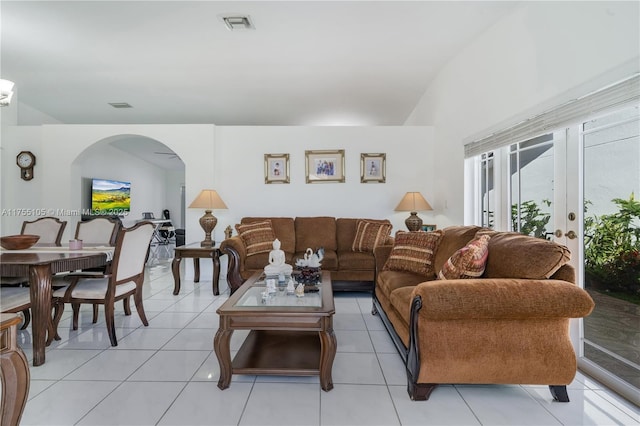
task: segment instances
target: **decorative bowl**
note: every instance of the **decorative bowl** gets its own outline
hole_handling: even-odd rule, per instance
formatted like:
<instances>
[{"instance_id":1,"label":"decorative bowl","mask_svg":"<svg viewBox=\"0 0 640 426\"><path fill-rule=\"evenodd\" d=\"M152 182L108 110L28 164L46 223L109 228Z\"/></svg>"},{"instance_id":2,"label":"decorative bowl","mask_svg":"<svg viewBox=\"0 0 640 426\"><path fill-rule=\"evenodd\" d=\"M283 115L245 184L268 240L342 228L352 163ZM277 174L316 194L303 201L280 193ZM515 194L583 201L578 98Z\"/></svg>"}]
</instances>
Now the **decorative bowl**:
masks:
<instances>
[{"instance_id":1,"label":"decorative bowl","mask_svg":"<svg viewBox=\"0 0 640 426\"><path fill-rule=\"evenodd\" d=\"M25 234L23 235L15 235L0 237L0 244L4 249L11 250L22 250L27 249L31 247L39 240L40 236L36 235L31 235Z\"/></svg>"}]
</instances>

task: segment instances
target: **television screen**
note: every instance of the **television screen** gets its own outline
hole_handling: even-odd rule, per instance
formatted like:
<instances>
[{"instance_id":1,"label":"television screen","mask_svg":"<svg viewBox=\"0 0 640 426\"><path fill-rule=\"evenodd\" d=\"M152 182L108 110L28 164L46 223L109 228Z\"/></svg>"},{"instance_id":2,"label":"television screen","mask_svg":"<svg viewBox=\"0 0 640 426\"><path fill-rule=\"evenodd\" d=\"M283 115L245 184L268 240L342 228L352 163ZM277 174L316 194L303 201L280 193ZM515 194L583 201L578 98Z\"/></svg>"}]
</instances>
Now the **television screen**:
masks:
<instances>
[{"instance_id":1,"label":"television screen","mask_svg":"<svg viewBox=\"0 0 640 426\"><path fill-rule=\"evenodd\" d=\"M91 206L92 214L119 215L130 211L130 182L125 182L112 180L98 179L92 179Z\"/></svg>"}]
</instances>

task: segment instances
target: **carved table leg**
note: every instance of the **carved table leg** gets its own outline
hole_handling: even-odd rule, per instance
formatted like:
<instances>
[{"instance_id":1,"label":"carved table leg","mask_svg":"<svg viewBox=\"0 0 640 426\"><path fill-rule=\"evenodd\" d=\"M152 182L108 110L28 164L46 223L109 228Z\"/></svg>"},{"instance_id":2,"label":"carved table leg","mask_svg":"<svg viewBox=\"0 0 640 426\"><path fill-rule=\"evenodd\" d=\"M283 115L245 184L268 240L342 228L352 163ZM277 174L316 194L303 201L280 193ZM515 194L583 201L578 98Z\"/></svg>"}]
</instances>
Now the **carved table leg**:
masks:
<instances>
[{"instance_id":1,"label":"carved table leg","mask_svg":"<svg viewBox=\"0 0 640 426\"><path fill-rule=\"evenodd\" d=\"M51 300L52 296L51 283L51 269L48 263L43 265L32 265L29 270L31 306L32 314L33 356L33 365L36 366L42 365L45 361L45 348L47 340L47 333L50 328L49 323L51 320Z\"/></svg>"},{"instance_id":2,"label":"carved table leg","mask_svg":"<svg viewBox=\"0 0 640 426\"><path fill-rule=\"evenodd\" d=\"M174 288L173 295L178 295L181 287L180 276L180 267L181 257L177 256L175 256L172 262L172 272L174 280Z\"/></svg>"},{"instance_id":3,"label":"carved table leg","mask_svg":"<svg viewBox=\"0 0 640 426\"><path fill-rule=\"evenodd\" d=\"M17 327L20 322L19 316L14 314L2 314L1 319L0 332L2 336L0 339L1 344L0 357L0 376L2 388L2 398L0 408L0 424L5 425L19 425L22 414L27 400L30 383L30 375L28 362L22 350L17 344Z\"/></svg>"},{"instance_id":4,"label":"carved table leg","mask_svg":"<svg viewBox=\"0 0 640 426\"><path fill-rule=\"evenodd\" d=\"M194 282L199 282L200 278L200 265L199 258L194 258Z\"/></svg>"},{"instance_id":5,"label":"carved table leg","mask_svg":"<svg viewBox=\"0 0 640 426\"><path fill-rule=\"evenodd\" d=\"M213 261L213 275L212 279L213 287L213 295L219 295L219 285L220 265L220 261L219 257L220 253L218 249L213 249L212 257Z\"/></svg>"},{"instance_id":6,"label":"carved table leg","mask_svg":"<svg viewBox=\"0 0 640 426\"><path fill-rule=\"evenodd\" d=\"M230 341L233 331L228 329L223 329L222 324L216 333L214 339L214 350L218 359L220 371L220 377L218 383L218 387L223 390L229 387L232 375L232 365L230 349ZM225 320L221 317L220 321L221 323Z\"/></svg>"},{"instance_id":7,"label":"carved table leg","mask_svg":"<svg viewBox=\"0 0 640 426\"><path fill-rule=\"evenodd\" d=\"M337 348L337 342L332 323L332 317L328 317L324 320L326 325L324 330L319 332L320 342L321 340L320 375L321 388L325 391L329 391L333 389L332 374L332 367Z\"/></svg>"}]
</instances>

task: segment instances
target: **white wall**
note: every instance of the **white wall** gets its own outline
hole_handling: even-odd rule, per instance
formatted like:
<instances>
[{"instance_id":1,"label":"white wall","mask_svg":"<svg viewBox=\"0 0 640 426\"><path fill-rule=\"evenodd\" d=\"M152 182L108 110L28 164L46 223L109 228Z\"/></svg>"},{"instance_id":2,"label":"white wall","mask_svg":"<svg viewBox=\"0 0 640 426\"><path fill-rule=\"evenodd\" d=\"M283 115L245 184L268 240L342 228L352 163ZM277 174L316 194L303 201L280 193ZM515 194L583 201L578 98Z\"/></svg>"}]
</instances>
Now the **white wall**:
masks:
<instances>
[{"instance_id":1,"label":"white wall","mask_svg":"<svg viewBox=\"0 0 640 426\"><path fill-rule=\"evenodd\" d=\"M573 98L612 83L640 69L640 58L639 2L610 2L528 2L485 32L446 65L432 82L406 122L409 125L432 125L439 159L435 164L435 207L443 214L436 219L441 224L459 224L464 222L464 165L463 142L475 136L480 136L527 118Z\"/></svg>"},{"instance_id":2,"label":"white wall","mask_svg":"<svg viewBox=\"0 0 640 426\"><path fill-rule=\"evenodd\" d=\"M82 175L94 176L94 172L83 168L76 160L85 150L100 141L108 141L117 137L136 135L154 139L166 145L180 156L187 165L184 178L187 188L187 199L194 199L201 187L214 186L214 125L46 125L42 126L9 126L5 132L10 136L2 140L2 209L21 208L66 209L81 209L83 192L81 186ZM127 172L129 176L140 173L149 166L132 160L123 154L109 156L109 161L116 161L111 167L108 163L93 166L102 170L112 169L112 173L121 174L123 169L132 169ZM22 149L32 149L37 158L33 181L25 182L20 179L14 156ZM202 231L198 223L200 212L187 210L186 226L187 242L198 241ZM3 230L19 230L19 225L26 217L10 217L3 214L2 221ZM63 240L73 231L77 217L73 216L62 217L70 222L64 235ZM154 185L162 189L167 183L167 177L163 177ZM163 191L157 191L155 197L163 198ZM146 206L136 206L136 210L146 210ZM160 214L163 206L157 209Z\"/></svg>"},{"instance_id":3,"label":"white wall","mask_svg":"<svg viewBox=\"0 0 640 426\"><path fill-rule=\"evenodd\" d=\"M230 209L213 212L220 219L212 237L221 242L225 226L237 224L243 216L315 216L389 218L394 225L394 230L405 229L404 222L409 213L392 211L406 191L420 191L433 205L437 205L434 171L435 162L433 129L425 126L369 127L291 127L184 125L46 125L41 127L23 126L9 126L11 136L2 148L11 154L3 159L2 180L3 195L1 208L34 207L49 209L81 209L83 205L82 177L101 177L132 181L132 217L137 218L153 202L153 198L163 199L163 193L151 185L148 194L140 194L136 188L158 178L157 187L186 185L185 204L189 205L201 189L212 188L217 190ZM111 140L132 135L151 138L163 143L179 155L185 164L184 178L170 173L162 174L149 165L134 159L108 145ZM305 152L310 150L345 149L345 183L305 184ZM264 153L289 153L291 184L264 184ZM386 184L360 184L360 153L386 153ZM30 148L38 156L35 177L31 182L21 182L14 156L22 148ZM201 241L205 235L197 222L203 211L198 209L185 209L186 243ZM2 225L7 229L19 229L19 224L26 218L2 216ZM79 218L72 216L62 217L70 222L63 240L68 238ZM179 224L180 205L169 205L173 219ZM425 223L436 223L433 212L419 213ZM208 276L210 266L205 261L202 265L203 276ZM187 278L192 274L191 263L187 263ZM226 261L223 257L222 274L226 274Z\"/></svg>"},{"instance_id":4,"label":"white wall","mask_svg":"<svg viewBox=\"0 0 640 426\"><path fill-rule=\"evenodd\" d=\"M344 217L389 218L394 225L394 230L405 229L404 220L410 215L406 212L398 213L393 211L406 191L420 191L430 202L434 201L435 186L433 172L435 160L431 127L392 126L386 127L340 127L216 126L216 157L220 159L216 164L216 189L230 209L213 212L219 220L215 232L217 240L223 237L222 233L227 224L232 226L244 216L307 216L322 215ZM305 150L330 150L345 149L345 183L327 183L305 184ZM386 153L386 184L360 183L360 153ZM275 154L286 153L290 154L290 184L264 184L264 155L268 153ZM433 223L431 212L419 213L425 223Z\"/></svg>"}]
</instances>

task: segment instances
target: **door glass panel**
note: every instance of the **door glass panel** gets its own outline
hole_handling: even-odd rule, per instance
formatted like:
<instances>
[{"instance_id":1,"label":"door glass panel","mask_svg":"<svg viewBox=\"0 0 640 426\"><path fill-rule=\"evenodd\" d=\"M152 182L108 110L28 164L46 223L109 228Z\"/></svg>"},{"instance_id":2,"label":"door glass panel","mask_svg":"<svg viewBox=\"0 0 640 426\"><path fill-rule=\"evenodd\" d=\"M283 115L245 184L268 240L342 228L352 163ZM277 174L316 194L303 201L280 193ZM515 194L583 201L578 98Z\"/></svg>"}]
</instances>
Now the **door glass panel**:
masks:
<instances>
[{"instance_id":1,"label":"door glass panel","mask_svg":"<svg viewBox=\"0 0 640 426\"><path fill-rule=\"evenodd\" d=\"M595 300L595 308L592 314L584 319L584 356L614 376L640 389L640 160L639 115L637 106L583 124L584 186L584 276L585 288Z\"/></svg>"},{"instance_id":2,"label":"door glass panel","mask_svg":"<svg viewBox=\"0 0 640 426\"><path fill-rule=\"evenodd\" d=\"M492 153L482 154L481 159L481 174L480 178L481 182L481 203L482 211L481 226L491 228L493 228L494 224L495 193L494 178L494 154Z\"/></svg>"},{"instance_id":3,"label":"door glass panel","mask_svg":"<svg viewBox=\"0 0 640 426\"><path fill-rule=\"evenodd\" d=\"M509 158L510 166L511 230L541 238L548 238L552 235L553 217L552 207L554 179L554 157L553 134L548 134L517 144L513 144L510 148Z\"/></svg>"}]
</instances>

